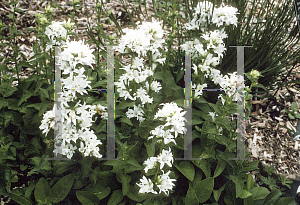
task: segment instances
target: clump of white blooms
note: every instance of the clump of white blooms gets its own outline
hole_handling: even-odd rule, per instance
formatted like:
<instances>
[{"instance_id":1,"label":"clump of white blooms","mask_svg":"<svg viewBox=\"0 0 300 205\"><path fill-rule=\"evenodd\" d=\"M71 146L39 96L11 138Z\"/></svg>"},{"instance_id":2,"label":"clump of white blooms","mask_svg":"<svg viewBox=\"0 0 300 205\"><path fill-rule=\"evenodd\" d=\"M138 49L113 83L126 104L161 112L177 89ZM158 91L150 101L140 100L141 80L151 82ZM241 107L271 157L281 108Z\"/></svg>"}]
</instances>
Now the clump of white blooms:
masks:
<instances>
[{"instance_id":1,"label":"clump of white blooms","mask_svg":"<svg viewBox=\"0 0 300 205\"><path fill-rule=\"evenodd\" d=\"M47 51L55 45L60 46L62 46L66 44L66 42L70 40L70 38L68 34L68 30L70 30L74 24L75 23L70 23L70 19L69 18L68 22L58 22L52 21L52 24L46 27L45 32L45 33L48 37L50 41L50 45L47 45L46 50Z\"/></svg>"},{"instance_id":2,"label":"clump of white blooms","mask_svg":"<svg viewBox=\"0 0 300 205\"><path fill-rule=\"evenodd\" d=\"M161 23L152 18L152 22L144 22L138 26L137 30L125 29L126 35L122 36L120 40L118 51L122 53L135 53L139 57L133 57L131 65L128 65L123 68L126 72L120 78L116 83L120 97L128 98L135 101L139 99L141 103L126 112L128 118L136 117L141 123L145 120L143 108L145 103L153 103L153 98L150 98L149 94L150 90L158 93L162 89L160 82L153 80L146 80L150 77L153 76L157 63L163 64L166 58L161 58L161 54L159 50L165 41L163 38L164 32L161 25ZM184 127L184 120L186 120L183 116L186 112L180 112L184 109L178 107L175 103L162 103L163 108L157 112L154 118L162 120L166 122L165 125L160 125L150 132L152 135L147 139L158 138L160 139L158 141L166 145L172 142L172 143L176 144L174 138L178 137L178 133L183 134L186 130ZM163 192L168 195L170 190L173 188L175 179L170 179L169 176L170 171L165 174L163 169L172 167L173 160L173 156L170 146L168 150L162 149L162 153L155 157L148 158L144 163L146 166L144 169L146 173L151 169L153 169L159 165L164 174L158 176L157 181L152 181L144 176L143 177L140 184L136 184L141 187L139 193L153 193L158 194L154 189L154 184L158 190L159 188L159 194ZM131 89L128 91L125 85L129 85L129 81L135 81L137 85L144 84L144 86L137 88L135 93L130 93ZM152 57L152 62L149 69L144 63L144 59L147 55L148 51Z\"/></svg>"},{"instance_id":3,"label":"clump of white blooms","mask_svg":"<svg viewBox=\"0 0 300 205\"><path fill-rule=\"evenodd\" d=\"M61 62L60 67L63 71L63 74L70 74L66 79L61 78L62 84L62 89L63 91L61 96L62 106L62 110L61 114L62 118L62 136L56 136L56 139L60 139L61 146L55 146L54 153L59 153L67 156L70 160L77 149L80 152L85 156L94 156L100 158L103 156L99 153L99 147L102 143L97 137L92 130L89 129L93 122L92 117L96 112L96 108L104 111L106 107L99 105L92 105L81 104L80 100L73 109L69 109L70 105L67 103L76 99L76 93L84 94L82 93L87 93L86 89L87 87L91 89L87 77L83 74L85 70L81 65L87 65L92 66L95 62L93 52L82 40L78 42L74 41L70 42L68 40L63 47L64 49L59 57ZM52 110L45 113L40 127L47 136L50 129L54 129L55 122L54 121L56 106L54 106ZM107 114L105 111L101 118L103 119L107 119ZM80 148L75 146L79 139L80 143ZM77 124L79 125L80 129L76 129Z\"/></svg>"},{"instance_id":4,"label":"clump of white blooms","mask_svg":"<svg viewBox=\"0 0 300 205\"><path fill-rule=\"evenodd\" d=\"M185 28L188 30L193 30L197 29L202 31L203 32L204 32L209 24L213 23L217 25L218 27L220 26L227 25L237 25L237 19L236 15L239 14L237 8L228 6L224 6L224 2L221 7L217 8L213 8L213 3L212 3L208 1L204 1L202 2L198 2L197 6L194 10L194 17L191 21L191 22L186 24Z\"/></svg>"},{"instance_id":5,"label":"clump of white blooms","mask_svg":"<svg viewBox=\"0 0 300 205\"><path fill-rule=\"evenodd\" d=\"M59 60L62 60L61 67L62 71L63 69L63 74L68 74L71 72L69 71L80 72L75 69L75 68L77 64L86 65L88 65L93 68L92 66L95 62L95 57L93 54L94 49L90 49L89 46L84 44L84 41L80 40L78 41L69 41L63 46L64 50L61 54Z\"/></svg>"},{"instance_id":6,"label":"clump of white blooms","mask_svg":"<svg viewBox=\"0 0 300 205\"><path fill-rule=\"evenodd\" d=\"M229 97L233 96L233 101L241 100L242 95L239 94L245 87L242 76L237 76L235 72L228 77L228 75L223 76L219 70L213 68L220 64L220 60L223 56L224 51L226 50L223 40L229 36L224 32L224 26L233 25L237 26L237 8L222 5L221 7L213 9L213 3L206 1L198 2L198 3L195 9L194 17L191 22L186 24L186 30L200 30L205 33L200 36L201 42L198 39L186 42L181 47L183 50L190 51L194 54L193 57L201 57L203 62L197 65L193 63L193 69L195 74L198 75L198 69L202 72L206 78L210 78L215 84L219 84ZM199 85L195 84L191 87L195 89L195 97L202 95L202 91L208 84ZM207 25L212 23L219 27L223 27L219 30L211 31L207 32ZM222 104L226 103L221 93L218 97L222 99ZM205 42L206 46L204 46L202 42Z\"/></svg>"},{"instance_id":7,"label":"clump of white blooms","mask_svg":"<svg viewBox=\"0 0 300 205\"><path fill-rule=\"evenodd\" d=\"M212 21L214 23L218 26L227 25L232 25L230 24L237 26L237 19L236 15L240 13L236 12L238 11L238 9L234 7L226 6L222 7L220 7L215 9L213 14Z\"/></svg>"}]
</instances>

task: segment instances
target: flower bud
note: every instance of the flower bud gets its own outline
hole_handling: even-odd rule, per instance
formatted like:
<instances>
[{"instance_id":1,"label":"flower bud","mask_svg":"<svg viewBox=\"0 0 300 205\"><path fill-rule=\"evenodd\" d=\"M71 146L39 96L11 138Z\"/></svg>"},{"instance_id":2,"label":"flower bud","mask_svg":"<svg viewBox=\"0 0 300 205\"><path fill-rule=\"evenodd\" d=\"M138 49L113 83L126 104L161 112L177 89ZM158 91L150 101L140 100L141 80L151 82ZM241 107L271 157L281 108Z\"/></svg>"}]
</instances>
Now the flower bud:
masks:
<instances>
[{"instance_id":1,"label":"flower bud","mask_svg":"<svg viewBox=\"0 0 300 205\"><path fill-rule=\"evenodd\" d=\"M252 70L250 73L250 76L254 78L254 79L258 79L260 75L260 72L256 70Z\"/></svg>"},{"instance_id":2,"label":"flower bud","mask_svg":"<svg viewBox=\"0 0 300 205\"><path fill-rule=\"evenodd\" d=\"M71 23L70 18L69 18L67 22L64 20L63 25L64 28L68 30L72 29L75 23Z\"/></svg>"},{"instance_id":3,"label":"flower bud","mask_svg":"<svg viewBox=\"0 0 300 205\"><path fill-rule=\"evenodd\" d=\"M43 16L44 17L42 17L39 19L41 24L43 25L48 23L48 22L47 18Z\"/></svg>"},{"instance_id":4,"label":"flower bud","mask_svg":"<svg viewBox=\"0 0 300 205\"><path fill-rule=\"evenodd\" d=\"M100 9L102 6L98 1L98 3L96 7Z\"/></svg>"},{"instance_id":5,"label":"flower bud","mask_svg":"<svg viewBox=\"0 0 300 205\"><path fill-rule=\"evenodd\" d=\"M36 15L36 17L38 20L44 16L43 14L39 13Z\"/></svg>"},{"instance_id":6,"label":"flower bud","mask_svg":"<svg viewBox=\"0 0 300 205\"><path fill-rule=\"evenodd\" d=\"M90 78L89 76L88 81L90 81L94 80L91 76Z\"/></svg>"},{"instance_id":7,"label":"flower bud","mask_svg":"<svg viewBox=\"0 0 300 205\"><path fill-rule=\"evenodd\" d=\"M45 13L48 14L52 14L53 13L53 9L50 5L47 7L45 7Z\"/></svg>"},{"instance_id":8,"label":"flower bud","mask_svg":"<svg viewBox=\"0 0 300 205\"><path fill-rule=\"evenodd\" d=\"M115 38L116 37L112 35L110 36L109 37L110 40L114 40Z\"/></svg>"},{"instance_id":9,"label":"flower bud","mask_svg":"<svg viewBox=\"0 0 300 205\"><path fill-rule=\"evenodd\" d=\"M178 14L178 11L175 11L174 14L176 16L178 16L179 12Z\"/></svg>"},{"instance_id":10,"label":"flower bud","mask_svg":"<svg viewBox=\"0 0 300 205\"><path fill-rule=\"evenodd\" d=\"M80 0L73 0L73 4L77 4L80 3Z\"/></svg>"}]
</instances>

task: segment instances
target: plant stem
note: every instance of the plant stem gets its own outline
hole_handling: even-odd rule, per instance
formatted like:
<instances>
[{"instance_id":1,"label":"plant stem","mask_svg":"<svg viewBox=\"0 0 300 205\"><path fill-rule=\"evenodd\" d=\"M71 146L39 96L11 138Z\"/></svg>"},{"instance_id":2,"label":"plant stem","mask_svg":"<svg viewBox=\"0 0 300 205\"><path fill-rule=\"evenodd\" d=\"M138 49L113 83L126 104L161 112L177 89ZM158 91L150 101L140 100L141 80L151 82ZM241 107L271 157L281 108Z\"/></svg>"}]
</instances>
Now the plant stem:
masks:
<instances>
[{"instance_id":1,"label":"plant stem","mask_svg":"<svg viewBox=\"0 0 300 205\"><path fill-rule=\"evenodd\" d=\"M14 4L13 20L13 30L12 28L13 34L14 46L15 48L17 47L16 43L15 28L16 30L15 25L15 14L16 4ZM17 52L18 50L16 49L16 55L14 52L15 56L14 54L15 62L15 64L17 73L18 81L18 86L20 83L18 68L17 58L18 56L18 52Z\"/></svg>"}]
</instances>

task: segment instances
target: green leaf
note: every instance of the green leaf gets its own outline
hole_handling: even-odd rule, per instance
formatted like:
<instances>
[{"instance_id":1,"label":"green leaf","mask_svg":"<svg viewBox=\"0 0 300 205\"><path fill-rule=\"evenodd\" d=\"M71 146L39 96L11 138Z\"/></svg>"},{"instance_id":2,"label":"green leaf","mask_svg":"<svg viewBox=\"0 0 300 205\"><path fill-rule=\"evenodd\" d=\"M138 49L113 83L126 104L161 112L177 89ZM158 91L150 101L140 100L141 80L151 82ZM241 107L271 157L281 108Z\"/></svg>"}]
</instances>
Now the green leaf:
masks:
<instances>
[{"instance_id":1,"label":"green leaf","mask_svg":"<svg viewBox=\"0 0 300 205\"><path fill-rule=\"evenodd\" d=\"M212 191L213 193L214 183L214 178L213 180L212 176L201 181L195 189L195 191L198 197L200 203L204 203L206 201L210 198Z\"/></svg>"},{"instance_id":2,"label":"green leaf","mask_svg":"<svg viewBox=\"0 0 300 205\"><path fill-rule=\"evenodd\" d=\"M106 188L97 193L94 193L98 198L100 200L104 199L106 197L110 194L111 190L111 188L110 187L106 187Z\"/></svg>"},{"instance_id":3,"label":"green leaf","mask_svg":"<svg viewBox=\"0 0 300 205\"><path fill-rule=\"evenodd\" d=\"M297 203L295 202L295 198L293 197L283 197L279 199L275 204L276 205L284 205L282 204L287 205L296 205Z\"/></svg>"},{"instance_id":4,"label":"green leaf","mask_svg":"<svg viewBox=\"0 0 300 205\"><path fill-rule=\"evenodd\" d=\"M15 87L17 86L13 86L13 87L6 88L4 91L4 97L6 98L10 96L16 91L19 90Z\"/></svg>"},{"instance_id":5,"label":"green leaf","mask_svg":"<svg viewBox=\"0 0 300 205\"><path fill-rule=\"evenodd\" d=\"M147 196L144 194L139 193L139 187L135 184L134 188L132 185L131 185L127 194L128 198L129 198L137 202L140 202L146 199Z\"/></svg>"},{"instance_id":6,"label":"green leaf","mask_svg":"<svg viewBox=\"0 0 300 205\"><path fill-rule=\"evenodd\" d=\"M299 113L295 113L295 117L299 119L300 119L300 114Z\"/></svg>"},{"instance_id":7,"label":"green leaf","mask_svg":"<svg viewBox=\"0 0 300 205\"><path fill-rule=\"evenodd\" d=\"M275 203L282 195L281 191L275 188L264 198L264 200L263 204L266 205L271 205ZM263 188L265 187L261 187L259 188ZM249 191L253 194L251 191L251 190ZM258 195L260 195L259 193Z\"/></svg>"},{"instance_id":8,"label":"green leaf","mask_svg":"<svg viewBox=\"0 0 300 205\"><path fill-rule=\"evenodd\" d=\"M249 162L245 161L242 167L241 172L247 172L259 169L258 166L259 161L258 160L256 161L251 161Z\"/></svg>"},{"instance_id":9,"label":"green leaf","mask_svg":"<svg viewBox=\"0 0 300 205\"><path fill-rule=\"evenodd\" d=\"M114 171L115 170L124 169L126 165L124 161L122 160L110 160L104 163L106 165L113 166Z\"/></svg>"},{"instance_id":10,"label":"green leaf","mask_svg":"<svg viewBox=\"0 0 300 205\"><path fill-rule=\"evenodd\" d=\"M295 112L298 110L298 107L296 102L292 102L291 107L292 111Z\"/></svg>"},{"instance_id":11,"label":"green leaf","mask_svg":"<svg viewBox=\"0 0 300 205\"><path fill-rule=\"evenodd\" d=\"M9 193L10 198L18 203L18 204L23 205L32 205L32 203L27 199L21 196L11 193Z\"/></svg>"},{"instance_id":12,"label":"green leaf","mask_svg":"<svg viewBox=\"0 0 300 205\"><path fill-rule=\"evenodd\" d=\"M254 187L255 183L256 184L252 176L252 174L248 174L246 185L246 188L249 192L251 188Z\"/></svg>"},{"instance_id":13,"label":"green leaf","mask_svg":"<svg viewBox=\"0 0 300 205\"><path fill-rule=\"evenodd\" d=\"M268 90L264 87L266 86L262 86L264 85L258 83L256 86L257 87L263 88L266 92Z\"/></svg>"},{"instance_id":14,"label":"green leaf","mask_svg":"<svg viewBox=\"0 0 300 205\"><path fill-rule=\"evenodd\" d=\"M178 170L179 171L190 181L193 181L194 180L195 172L195 167L188 161L183 161L178 164L180 165L174 164L174 165Z\"/></svg>"},{"instance_id":15,"label":"green leaf","mask_svg":"<svg viewBox=\"0 0 300 205\"><path fill-rule=\"evenodd\" d=\"M213 190L214 197L216 201L218 201L221 194L223 190L224 190L227 183L227 182L218 190Z\"/></svg>"},{"instance_id":16,"label":"green leaf","mask_svg":"<svg viewBox=\"0 0 300 205\"><path fill-rule=\"evenodd\" d=\"M1 97L0 104L0 108L1 110L4 106L4 108L8 106L9 103L7 101L3 101L3 100Z\"/></svg>"},{"instance_id":17,"label":"green leaf","mask_svg":"<svg viewBox=\"0 0 300 205\"><path fill-rule=\"evenodd\" d=\"M55 174L56 175L60 175L64 173L69 170L75 166L76 166L76 162L70 161L57 161L56 163L58 164L55 164L53 170Z\"/></svg>"},{"instance_id":18,"label":"green leaf","mask_svg":"<svg viewBox=\"0 0 300 205\"><path fill-rule=\"evenodd\" d=\"M243 190L239 197L243 199L250 197L252 195L251 192L248 191L244 189Z\"/></svg>"},{"instance_id":19,"label":"green leaf","mask_svg":"<svg viewBox=\"0 0 300 205\"><path fill-rule=\"evenodd\" d=\"M107 204L108 205L118 205L118 203L120 203L123 199L124 197L121 190L115 190L112 194Z\"/></svg>"},{"instance_id":20,"label":"green leaf","mask_svg":"<svg viewBox=\"0 0 300 205\"><path fill-rule=\"evenodd\" d=\"M92 193L88 191L76 191L76 195L79 201L83 204L90 205L99 204L100 201L98 197Z\"/></svg>"},{"instance_id":21,"label":"green leaf","mask_svg":"<svg viewBox=\"0 0 300 205\"><path fill-rule=\"evenodd\" d=\"M34 194L35 198L37 202L46 202L47 196L49 195L50 187L47 181L42 177L38 182L35 187Z\"/></svg>"},{"instance_id":22,"label":"green leaf","mask_svg":"<svg viewBox=\"0 0 300 205\"><path fill-rule=\"evenodd\" d=\"M41 96L45 98L50 99L48 90L46 89L40 88L39 91L38 91Z\"/></svg>"},{"instance_id":23,"label":"green leaf","mask_svg":"<svg viewBox=\"0 0 300 205\"><path fill-rule=\"evenodd\" d=\"M14 5L18 3L18 1L15 1L14 0L10 1L11 2L7 5L11 6Z\"/></svg>"},{"instance_id":24,"label":"green leaf","mask_svg":"<svg viewBox=\"0 0 300 205\"><path fill-rule=\"evenodd\" d=\"M31 75L27 78L26 77L25 82L29 82L41 80L38 78L40 77L35 74L33 74Z\"/></svg>"},{"instance_id":25,"label":"green leaf","mask_svg":"<svg viewBox=\"0 0 300 205\"><path fill-rule=\"evenodd\" d=\"M32 91L28 91L24 94L23 95L19 101L17 105L19 106L29 98L33 95Z\"/></svg>"},{"instance_id":26,"label":"green leaf","mask_svg":"<svg viewBox=\"0 0 300 205\"><path fill-rule=\"evenodd\" d=\"M121 103L116 106L116 110L122 110L128 107L134 107L135 103L134 101L129 103L125 102L119 102Z\"/></svg>"},{"instance_id":27,"label":"green leaf","mask_svg":"<svg viewBox=\"0 0 300 205\"><path fill-rule=\"evenodd\" d=\"M124 117L120 119L120 121L126 123L131 126L133 126L133 125L129 118L126 118Z\"/></svg>"},{"instance_id":28,"label":"green leaf","mask_svg":"<svg viewBox=\"0 0 300 205\"><path fill-rule=\"evenodd\" d=\"M50 102L44 102L41 104L41 108L38 115L39 117L43 115L46 111L48 108L49 107L53 108L53 106L54 104Z\"/></svg>"},{"instance_id":29,"label":"green leaf","mask_svg":"<svg viewBox=\"0 0 300 205\"><path fill-rule=\"evenodd\" d=\"M194 179L192 182L189 182L190 186L194 189L196 188L198 184L202 181L202 176L203 178L201 170L197 169L196 170L196 171Z\"/></svg>"},{"instance_id":30,"label":"green leaf","mask_svg":"<svg viewBox=\"0 0 300 205\"><path fill-rule=\"evenodd\" d=\"M252 195L253 200L255 200L264 199L270 192L267 188L263 187L255 187L250 190L250 191Z\"/></svg>"},{"instance_id":31,"label":"green leaf","mask_svg":"<svg viewBox=\"0 0 300 205\"><path fill-rule=\"evenodd\" d=\"M193 188L189 187L189 188L186 195L185 200L185 204L194 205L199 205L199 200L195 191Z\"/></svg>"},{"instance_id":32,"label":"green leaf","mask_svg":"<svg viewBox=\"0 0 300 205\"><path fill-rule=\"evenodd\" d=\"M125 173L130 173L134 171L141 170L143 169L143 165L142 167L135 159L131 158L130 158L125 161L126 165L125 169Z\"/></svg>"},{"instance_id":33,"label":"green leaf","mask_svg":"<svg viewBox=\"0 0 300 205\"><path fill-rule=\"evenodd\" d=\"M161 80L163 79L163 73L161 72L155 72L153 76L154 79Z\"/></svg>"},{"instance_id":34,"label":"green leaf","mask_svg":"<svg viewBox=\"0 0 300 205\"><path fill-rule=\"evenodd\" d=\"M32 104L25 106L28 107L33 107L37 110L40 110L42 103L34 103L36 104Z\"/></svg>"},{"instance_id":35,"label":"green leaf","mask_svg":"<svg viewBox=\"0 0 300 205\"><path fill-rule=\"evenodd\" d=\"M147 153L148 157L153 157L155 153L155 142L149 143L144 142L145 147L146 145Z\"/></svg>"},{"instance_id":36,"label":"green leaf","mask_svg":"<svg viewBox=\"0 0 300 205\"><path fill-rule=\"evenodd\" d=\"M31 196L32 191L33 191L36 185L36 182L29 182L30 185L27 187L25 194L25 198L30 198Z\"/></svg>"},{"instance_id":37,"label":"green leaf","mask_svg":"<svg viewBox=\"0 0 300 205\"><path fill-rule=\"evenodd\" d=\"M236 191L236 197L240 197L239 196L242 192L243 190L245 178L244 180L243 178L239 176L229 175L229 178L235 183Z\"/></svg>"},{"instance_id":38,"label":"green leaf","mask_svg":"<svg viewBox=\"0 0 300 205\"><path fill-rule=\"evenodd\" d=\"M205 159L203 159L199 161L192 161L195 165L203 171L206 177L207 178L211 176L211 172L210 165L211 167L210 163Z\"/></svg>"},{"instance_id":39,"label":"green leaf","mask_svg":"<svg viewBox=\"0 0 300 205\"><path fill-rule=\"evenodd\" d=\"M11 176L11 168L5 165L0 165L0 190L4 189L6 186L8 181L10 180Z\"/></svg>"},{"instance_id":40,"label":"green leaf","mask_svg":"<svg viewBox=\"0 0 300 205\"><path fill-rule=\"evenodd\" d=\"M51 189L48 197L53 203L57 203L61 201L67 196L73 185L74 181L74 175L73 173L66 176L65 176L56 183Z\"/></svg>"},{"instance_id":41,"label":"green leaf","mask_svg":"<svg viewBox=\"0 0 300 205\"><path fill-rule=\"evenodd\" d=\"M218 161L216 169L214 173L213 179L214 178L215 178L221 174L225 168L226 166L226 162L223 160L219 158Z\"/></svg>"},{"instance_id":42,"label":"green leaf","mask_svg":"<svg viewBox=\"0 0 300 205\"><path fill-rule=\"evenodd\" d=\"M22 66L28 68L34 69L34 66L29 63L25 61L21 61L18 65L20 68Z\"/></svg>"},{"instance_id":43,"label":"green leaf","mask_svg":"<svg viewBox=\"0 0 300 205\"><path fill-rule=\"evenodd\" d=\"M30 158L31 162L31 164L36 165L34 166L39 166L41 161L41 158L39 157L32 157L34 158Z\"/></svg>"},{"instance_id":44,"label":"green leaf","mask_svg":"<svg viewBox=\"0 0 300 205\"><path fill-rule=\"evenodd\" d=\"M127 195L128 191L129 191L131 178L130 176L124 173L122 173L120 177L121 177L122 189L123 194L124 196Z\"/></svg>"},{"instance_id":45,"label":"green leaf","mask_svg":"<svg viewBox=\"0 0 300 205\"><path fill-rule=\"evenodd\" d=\"M290 113L288 113L288 117L293 120L294 119L296 118Z\"/></svg>"}]
</instances>

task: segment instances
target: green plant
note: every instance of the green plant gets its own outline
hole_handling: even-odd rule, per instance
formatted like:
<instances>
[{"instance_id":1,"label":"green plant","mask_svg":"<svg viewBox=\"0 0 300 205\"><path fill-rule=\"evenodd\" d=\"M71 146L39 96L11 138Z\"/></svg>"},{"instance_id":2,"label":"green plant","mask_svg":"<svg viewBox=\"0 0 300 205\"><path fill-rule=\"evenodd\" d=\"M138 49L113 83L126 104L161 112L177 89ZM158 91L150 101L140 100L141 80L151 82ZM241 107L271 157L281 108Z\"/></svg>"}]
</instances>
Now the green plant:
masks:
<instances>
[{"instance_id":1,"label":"green plant","mask_svg":"<svg viewBox=\"0 0 300 205\"><path fill-rule=\"evenodd\" d=\"M34 50L36 53L29 62L20 62L16 67L23 65L45 71L46 75L33 74L27 79L21 79L16 87L10 86L14 78L10 76L5 76L1 79L0 108L0 124L2 128L0 132L1 152L0 175L0 195L9 196L16 202L20 204L136 204L267 204L293 204L293 198L282 197L284 190L289 187L290 182L283 177L273 175L274 170L268 167L264 167L266 174L262 172L261 182L255 182L249 172L259 169L259 161L233 160L228 159L236 157L235 122L231 122L226 118L236 112L236 103L232 102L235 96L223 96L226 103L219 99L216 103L206 101L208 96L200 94L199 90L193 93L192 145L193 151L193 157L202 159L196 160L174 161L169 177L176 180L177 185L167 198L164 194L156 195L141 194L137 184L143 176L149 177L153 176L152 181L158 179L160 168L153 169L149 168L148 173L144 173L142 164L149 158L161 153L163 143L158 142L157 136L148 140L150 131L162 123L158 120L148 118L141 124L134 118L130 120L126 115L127 108L134 106L136 102L121 100L119 92L116 92L116 125L115 130L117 158L123 158L124 160L97 161L94 157L84 157L78 153L73 154L75 161L48 161L44 159L53 156L53 139L54 133L50 131L48 137L44 136L39 128L44 113L52 107L54 102L52 78L48 76L46 70L53 67L53 55L46 52L45 46L49 39L42 33L44 24L42 30L36 29L37 37L44 40L42 45L36 45ZM163 26L169 25L173 30L166 40L168 51L161 51L166 60L163 65L156 65L162 71L157 73L153 76L162 82L163 95L159 96L154 92L150 93L154 99L153 106L149 103L143 110L147 117L152 116L158 110L160 104L174 101L179 107L184 108L183 82L184 70L182 70L184 53L179 49L187 40L183 35L190 37L196 37L200 34L196 32L183 33L182 17L179 11L186 8L185 12L192 18L192 12L188 10L187 4L180 6L179 1L153 2L157 17L163 21ZM86 30L91 39L87 43L94 43L98 46L94 56L99 60L101 56L106 57L107 50L99 48L107 43L114 44L114 39L103 34L103 30L100 25L96 28L97 36L93 34L91 26ZM86 68L87 75L91 80L92 88L104 86L106 73L101 68L107 64L95 64L96 71ZM179 133L172 148L173 158L182 158L184 151L184 137ZM99 119L92 127L99 139L106 141L105 121ZM82 97L88 103L106 102L106 94L93 93L88 97ZM115 67L117 80L125 73L120 70L125 65L116 57ZM198 71L199 77L194 69L193 78L196 83L202 83L209 81L204 78L204 74ZM117 36L124 35L113 14L106 12L118 29ZM6 64L16 58L9 58L1 65L1 69L8 71ZM153 56L148 55L145 64L152 66ZM174 38L178 40L178 48L174 49L172 46ZM139 83L134 83L127 87L135 90ZM101 5L96 8L98 16L102 12ZM220 6L221 1L214 2L216 7ZM256 82L251 82L249 93ZM52 60L52 64L47 65L46 60ZM99 149L105 151L105 143ZM193 1L193 7L197 6L197 1ZM134 24L132 17L128 12L132 24ZM251 156L246 150L246 158ZM39 51L45 55L37 54ZM247 100L253 96L249 95Z\"/></svg>"}]
</instances>

